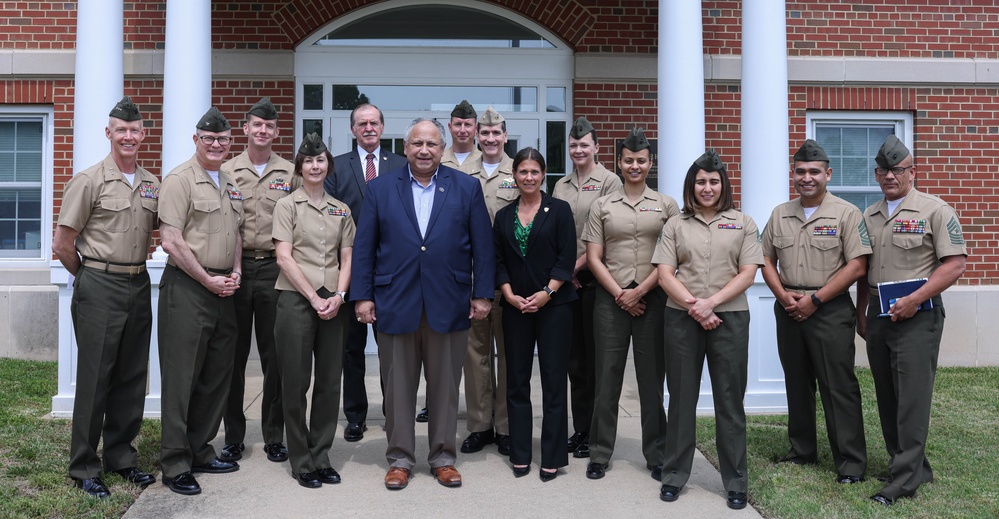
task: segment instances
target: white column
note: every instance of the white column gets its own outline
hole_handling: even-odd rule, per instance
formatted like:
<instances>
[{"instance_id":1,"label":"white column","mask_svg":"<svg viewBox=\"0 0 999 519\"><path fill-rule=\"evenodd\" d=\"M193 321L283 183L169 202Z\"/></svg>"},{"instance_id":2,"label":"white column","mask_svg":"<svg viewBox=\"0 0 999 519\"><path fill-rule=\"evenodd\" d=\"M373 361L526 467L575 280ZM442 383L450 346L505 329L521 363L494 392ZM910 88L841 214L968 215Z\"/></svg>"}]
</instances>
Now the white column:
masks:
<instances>
[{"instance_id":1,"label":"white column","mask_svg":"<svg viewBox=\"0 0 999 519\"><path fill-rule=\"evenodd\" d=\"M105 135L109 112L123 95L123 0L80 0L77 5L77 31L74 85L74 117L72 170L76 173L102 160L110 150L109 142ZM53 398L53 416L71 417L75 392L77 350L69 305L72 295L72 278L56 260L50 275L51 282L59 286L59 313L58 392Z\"/></svg>"},{"instance_id":2,"label":"white column","mask_svg":"<svg viewBox=\"0 0 999 519\"><path fill-rule=\"evenodd\" d=\"M194 152L193 136L198 119L210 108L212 81L211 4L210 0L171 0L167 4L164 67L162 173L164 177L171 170L191 157Z\"/></svg>"},{"instance_id":3,"label":"white column","mask_svg":"<svg viewBox=\"0 0 999 519\"><path fill-rule=\"evenodd\" d=\"M704 81L704 63L702 37L702 9L700 0L659 0L658 102L658 165L659 191L673 197L682 207L682 185L687 168L705 149Z\"/></svg>"},{"instance_id":4,"label":"white column","mask_svg":"<svg viewBox=\"0 0 999 519\"><path fill-rule=\"evenodd\" d=\"M776 0L755 0L742 3L741 124L741 209L755 220L761 231L774 207L788 200L789 178L789 154L786 13L785 1ZM776 348L776 325L773 311L774 297L758 274L756 283L747 291L752 315L750 331L749 376L746 399L746 410L770 411L787 409L783 375Z\"/></svg>"}]
</instances>

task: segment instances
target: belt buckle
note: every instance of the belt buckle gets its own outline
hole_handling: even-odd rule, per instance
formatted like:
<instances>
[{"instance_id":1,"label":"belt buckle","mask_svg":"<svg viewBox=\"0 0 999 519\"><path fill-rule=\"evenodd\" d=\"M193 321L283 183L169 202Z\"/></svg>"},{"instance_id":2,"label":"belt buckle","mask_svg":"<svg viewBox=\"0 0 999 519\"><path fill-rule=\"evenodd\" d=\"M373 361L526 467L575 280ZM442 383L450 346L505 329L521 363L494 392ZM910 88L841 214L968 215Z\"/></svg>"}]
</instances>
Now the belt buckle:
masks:
<instances>
[{"instance_id":1,"label":"belt buckle","mask_svg":"<svg viewBox=\"0 0 999 519\"><path fill-rule=\"evenodd\" d=\"M128 270L128 274L131 275L137 275L141 273L142 271L143 265L129 265Z\"/></svg>"},{"instance_id":2,"label":"belt buckle","mask_svg":"<svg viewBox=\"0 0 999 519\"><path fill-rule=\"evenodd\" d=\"M256 260L260 260L265 259L269 257L266 251L256 250L258 251L254 251L254 259Z\"/></svg>"}]
</instances>

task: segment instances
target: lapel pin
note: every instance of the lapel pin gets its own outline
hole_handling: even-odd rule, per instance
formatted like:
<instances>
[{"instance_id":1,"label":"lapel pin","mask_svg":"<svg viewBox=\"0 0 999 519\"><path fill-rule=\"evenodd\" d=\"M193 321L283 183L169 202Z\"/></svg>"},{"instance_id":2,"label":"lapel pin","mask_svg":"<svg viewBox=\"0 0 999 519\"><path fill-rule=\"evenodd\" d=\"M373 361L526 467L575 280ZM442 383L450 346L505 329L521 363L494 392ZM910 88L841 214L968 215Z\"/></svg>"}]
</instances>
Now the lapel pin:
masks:
<instances>
[{"instance_id":1,"label":"lapel pin","mask_svg":"<svg viewBox=\"0 0 999 519\"><path fill-rule=\"evenodd\" d=\"M444 188L443 187L439 187L439 191L443 193L444 192Z\"/></svg>"},{"instance_id":2,"label":"lapel pin","mask_svg":"<svg viewBox=\"0 0 999 519\"><path fill-rule=\"evenodd\" d=\"M546 213L549 211L549 207L545 207L544 209L544 213L545 211Z\"/></svg>"}]
</instances>

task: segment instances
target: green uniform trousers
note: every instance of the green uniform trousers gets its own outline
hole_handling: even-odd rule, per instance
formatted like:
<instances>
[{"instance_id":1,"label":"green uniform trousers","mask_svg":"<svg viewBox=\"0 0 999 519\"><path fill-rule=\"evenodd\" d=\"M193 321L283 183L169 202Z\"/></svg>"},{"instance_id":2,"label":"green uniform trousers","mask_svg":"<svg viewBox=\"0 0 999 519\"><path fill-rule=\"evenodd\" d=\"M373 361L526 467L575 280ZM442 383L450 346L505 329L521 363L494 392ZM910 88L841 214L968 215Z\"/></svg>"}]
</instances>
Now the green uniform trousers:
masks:
<instances>
[{"instance_id":1,"label":"green uniform trousers","mask_svg":"<svg viewBox=\"0 0 999 519\"><path fill-rule=\"evenodd\" d=\"M233 296L236 312L238 330L232 379L224 417L225 443L230 444L244 443L246 427L246 420L243 407L245 387L245 371L254 330L263 376L263 391L261 399L261 427L264 443L269 444L282 442L284 429L282 408L280 372L277 367L274 331L278 292L274 287L280 271L275 258L254 259L245 257L242 262L242 274L239 288Z\"/></svg>"},{"instance_id":2,"label":"green uniform trousers","mask_svg":"<svg viewBox=\"0 0 999 519\"><path fill-rule=\"evenodd\" d=\"M616 439L619 403L629 346L633 345L641 417L643 454L648 465L661 464L666 437L667 425L663 402L663 392L666 364L664 343L663 312L666 301L666 294L658 287L645 296L647 306L643 315L635 317L618 307L613 298L603 287L598 287L594 307L595 360L596 370L594 407L590 431L590 460L596 463L608 463L612 455Z\"/></svg>"},{"instance_id":3,"label":"green uniform trousers","mask_svg":"<svg viewBox=\"0 0 999 519\"><path fill-rule=\"evenodd\" d=\"M665 308L665 334L670 337L670 345L666 353L667 373L666 382L670 397L668 415L670 426L667 433L662 483L682 488L690 476L696 441L696 409L700 391L701 376L706 358L711 382L716 422L716 443L722 480L727 492L747 492L748 480L745 412L743 402L747 381L748 347L750 311L718 312L718 317L724 322L717 328L708 332L683 310Z\"/></svg>"},{"instance_id":4,"label":"green uniform trousers","mask_svg":"<svg viewBox=\"0 0 999 519\"><path fill-rule=\"evenodd\" d=\"M814 462L817 458L816 404L815 394L817 381L825 416L827 433L837 474L863 476L866 470L867 458L860 390L855 371L855 335L856 311L849 293L844 293L824 304L805 321L799 322L793 319L778 300L774 305L779 355L784 372L788 407L788 435L791 446L789 457L804 462Z\"/></svg>"},{"instance_id":5,"label":"green uniform trousers","mask_svg":"<svg viewBox=\"0 0 999 519\"><path fill-rule=\"evenodd\" d=\"M289 457L293 473L302 473L330 467L329 453L335 436L340 408L340 393L344 346L347 335L347 303L341 306L336 316L330 320L321 320L305 297L295 291L281 290L278 298L277 311L277 323L273 331L277 349L277 358L281 376L284 422L286 426ZM315 362L314 386L308 424L306 420L308 406L307 395L313 375L313 358ZM328 298L334 295L323 287L317 292L320 297Z\"/></svg>"},{"instance_id":6,"label":"green uniform trousers","mask_svg":"<svg viewBox=\"0 0 999 519\"><path fill-rule=\"evenodd\" d=\"M137 452L132 443L140 431L146 389L152 317L150 298L150 280L147 272L135 275L109 273L81 266L75 279L71 310L78 350L77 368L69 470L70 476L76 479L89 479L97 476L102 467L96 449L103 434L103 440L104 469L115 470L138 466Z\"/></svg>"},{"instance_id":7,"label":"green uniform trousers","mask_svg":"<svg viewBox=\"0 0 999 519\"><path fill-rule=\"evenodd\" d=\"M877 318L880 306L878 297L872 294L867 313L867 351L874 381L883 436L889 456L889 470L891 479L879 493L890 499L914 495L920 484L934 481L932 470L925 454L930 418L932 394L945 315L940 296L933 298L934 309L927 311L919 311L912 318L899 322Z\"/></svg>"},{"instance_id":8,"label":"green uniform trousers","mask_svg":"<svg viewBox=\"0 0 999 519\"><path fill-rule=\"evenodd\" d=\"M568 376L570 385L570 403L573 431L580 433L588 433L592 421L595 379L593 316L596 290L594 281L592 284L586 284L577 290L579 299L570 303L572 311L573 328L569 354Z\"/></svg>"},{"instance_id":9,"label":"green uniform trousers","mask_svg":"<svg viewBox=\"0 0 999 519\"><path fill-rule=\"evenodd\" d=\"M161 416L162 420L161 465L164 478L171 478L188 471L191 467L204 464L216 457L214 447L208 443L218 434L230 385L237 332L233 299L216 295L175 266L167 265L161 278L158 314L158 338L162 385Z\"/></svg>"}]
</instances>

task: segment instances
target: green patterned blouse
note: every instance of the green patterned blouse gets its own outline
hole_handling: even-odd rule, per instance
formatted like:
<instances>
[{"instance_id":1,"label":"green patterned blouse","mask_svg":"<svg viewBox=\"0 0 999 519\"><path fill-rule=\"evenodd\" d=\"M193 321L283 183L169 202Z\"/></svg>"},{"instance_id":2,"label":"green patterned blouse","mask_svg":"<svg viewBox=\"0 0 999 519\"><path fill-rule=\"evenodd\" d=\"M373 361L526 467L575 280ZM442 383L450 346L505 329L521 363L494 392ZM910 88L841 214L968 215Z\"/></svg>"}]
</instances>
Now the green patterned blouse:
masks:
<instances>
[{"instance_id":1,"label":"green patterned blouse","mask_svg":"<svg viewBox=\"0 0 999 519\"><path fill-rule=\"evenodd\" d=\"M519 202L514 215L515 224L514 235L519 245L522 255L526 256L528 239L533 225L533 219L526 227L522 225L519 216Z\"/></svg>"}]
</instances>

